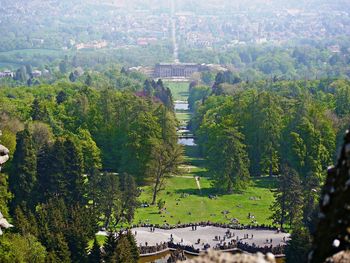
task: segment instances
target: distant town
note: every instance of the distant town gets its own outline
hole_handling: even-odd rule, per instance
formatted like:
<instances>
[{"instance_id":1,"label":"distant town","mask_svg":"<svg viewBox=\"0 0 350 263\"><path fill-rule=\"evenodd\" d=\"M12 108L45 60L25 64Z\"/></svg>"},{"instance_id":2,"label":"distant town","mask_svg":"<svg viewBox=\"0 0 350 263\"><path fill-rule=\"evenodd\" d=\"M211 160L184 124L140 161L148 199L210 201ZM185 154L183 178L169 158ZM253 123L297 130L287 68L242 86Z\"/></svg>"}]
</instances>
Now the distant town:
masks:
<instances>
[{"instance_id":1,"label":"distant town","mask_svg":"<svg viewBox=\"0 0 350 263\"><path fill-rule=\"evenodd\" d=\"M263 9L258 5L252 5L248 11L242 6L227 6L226 11L217 12L214 6L211 12L201 12L201 8L193 9L183 4L179 0L175 2L173 13L157 0L151 9L141 5L133 9L126 8L126 1L109 1L109 4L102 5L98 11L94 9L94 1L89 1L91 10L86 9L82 13L79 5L71 6L68 1L61 1L56 9L49 3L30 1L25 5L5 1L0 8L2 16L0 20L0 29L2 33L1 48L7 50L23 48L57 48L65 50L70 49L94 49L145 46L156 44L171 43L171 27L172 19L175 19L178 44L190 48L227 48L238 45L259 44L270 44L279 45L295 41L302 41L308 39L316 40L337 38L342 35L350 35L350 18L348 10L331 9L321 6L317 9L289 8L276 9L267 7ZM20 33L21 37L17 37L17 44L13 47L10 41L13 37L11 28L25 27L27 29ZM49 28L55 24L59 25L63 32L52 32ZM57 20L45 19L46 16L57 17ZM74 26L68 18L76 20ZM211 6L210 0L207 5Z\"/></svg>"}]
</instances>

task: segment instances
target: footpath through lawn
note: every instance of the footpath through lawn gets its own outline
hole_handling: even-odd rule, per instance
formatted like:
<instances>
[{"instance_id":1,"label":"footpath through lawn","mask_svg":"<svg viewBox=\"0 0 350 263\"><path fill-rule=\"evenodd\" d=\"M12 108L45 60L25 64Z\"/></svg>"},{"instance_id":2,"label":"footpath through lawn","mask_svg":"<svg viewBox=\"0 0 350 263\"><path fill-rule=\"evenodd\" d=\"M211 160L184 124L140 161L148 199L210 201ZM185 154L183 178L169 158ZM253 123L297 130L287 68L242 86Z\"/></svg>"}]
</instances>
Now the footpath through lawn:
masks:
<instances>
[{"instance_id":1,"label":"footpath through lawn","mask_svg":"<svg viewBox=\"0 0 350 263\"><path fill-rule=\"evenodd\" d=\"M158 200L165 201L165 208L160 212L157 206L139 208L136 213L134 223L168 224L187 223L205 221L219 222L226 223L233 219L237 219L244 224L248 224L253 221L247 217L249 213L254 216L258 224L271 224L270 218L271 213L269 208L274 199L271 189L273 189L275 180L267 177L253 179L252 184L249 188L244 191L228 195L219 193L212 185L205 168L204 159L199 156L197 146L185 146L185 163L181 168L182 173L180 175L168 178L165 190L159 194ZM174 100L187 101L188 95L188 83L165 83L172 91ZM152 195L152 191L151 187L144 187L139 200L145 204L150 204ZM188 112L177 113L178 119L183 123L187 123L192 115ZM195 177L199 179L200 189L197 184Z\"/></svg>"}]
</instances>

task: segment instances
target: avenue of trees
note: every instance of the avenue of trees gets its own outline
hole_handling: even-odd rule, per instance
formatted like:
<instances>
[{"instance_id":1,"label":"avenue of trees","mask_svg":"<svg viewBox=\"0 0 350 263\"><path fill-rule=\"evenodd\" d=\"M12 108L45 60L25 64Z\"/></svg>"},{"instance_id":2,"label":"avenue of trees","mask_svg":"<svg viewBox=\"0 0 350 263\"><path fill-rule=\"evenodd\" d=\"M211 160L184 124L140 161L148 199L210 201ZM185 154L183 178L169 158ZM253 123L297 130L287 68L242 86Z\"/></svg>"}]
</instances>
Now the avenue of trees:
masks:
<instances>
[{"instance_id":1,"label":"avenue of trees","mask_svg":"<svg viewBox=\"0 0 350 263\"><path fill-rule=\"evenodd\" d=\"M215 182L216 187L224 193L238 192L249 185L249 178L260 176L276 176L275 202L271 206L272 215L271 219L282 228L291 226L294 237L292 244L296 248L288 251L308 251L297 246L305 241L306 248L310 243L309 232L313 232L317 215L320 187L324 183L327 167L333 163L335 159L336 149L348 124L350 104L350 82L344 80L282 81L275 80L255 82L251 83L242 81L236 76L230 72L217 74L214 85L210 88L199 85L191 85L189 102L194 114L190 124L202 153L205 158L209 174ZM305 256L293 255L299 259Z\"/></svg>"},{"instance_id":2,"label":"avenue of trees","mask_svg":"<svg viewBox=\"0 0 350 263\"><path fill-rule=\"evenodd\" d=\"M27 258L34 258L29 262L102 262L137 262L138 253L134 237L128 232L121 232L117 235L111 234L107 239L102 253L96 240L90 244L99 228L103 227L114 233L122 226L129 226L134 217L135 210L138 206L139 186L150 185L153 190L153 205L157 200L157 195L163 188L166 177L177 170L178 165L181 161L182 149L177 143L176 127L178 125L174 114L171 94L161 81L139 83L136 89L124 88L123 89L94 87L95 79L88 80L85 84L79 81L75 83L62 82L51 85L32 87L1 88L0 99L0 142L10 148L11 158L0 176L0 208L5 217L9 218L15 227L0 237L0 262L28 262ZM130 77L122 72L126 81Z\"/></svg>"}]
</instances>

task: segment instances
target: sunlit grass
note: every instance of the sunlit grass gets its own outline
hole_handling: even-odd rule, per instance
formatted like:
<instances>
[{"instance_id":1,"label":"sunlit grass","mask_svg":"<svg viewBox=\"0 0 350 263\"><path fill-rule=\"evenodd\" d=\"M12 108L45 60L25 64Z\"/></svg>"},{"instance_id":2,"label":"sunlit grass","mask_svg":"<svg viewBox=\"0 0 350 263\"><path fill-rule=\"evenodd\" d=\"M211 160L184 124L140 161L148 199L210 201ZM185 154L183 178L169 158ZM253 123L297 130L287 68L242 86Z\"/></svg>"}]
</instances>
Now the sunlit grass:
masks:
<instances>
[{"instance_id":1,"label":"sunlit grass","mask_svg":"<svg viewBox=\"0 0 350 263\"><path fill-rule=\"evenodd\" d=\"M138 208L134 222L147 222L155 224L160 224L167 223L171 224L197 222L202 221L225 222L229 222L229 219L236 218L243 224L248 224L252 221L248 217L248 213L253 214L259 224L272 224L269 218L271 214L270 206L274 199L272 191L274 179L266 178L257 179L253 180L253 185L241 192L237 192L233 194L222 194L212 187L212 183L210 179L203 177L200 178L201 190L198 189L194 178L188 178L173 177L168 178L166 187L164 191L160 193L158 200L161 199L166 202L166 211L159 215L158 207L154 206L146 208ZM150 203L152 195L151 187L145 187L140 197L141 201ZM210 199L208 195L218 195L217 199ZM222 212L225 210L229 211L227 218ZM183 193L186 197L182 198Z\"/></svg>"},{"instance_id":2,"label":"sunlit grass","mask_svg":"<svg viewBox=\"0 0 350 263\"><path fill-rule=\"evenodd\" d=\"M165 86L169 87L171 91L173 96L173 100L176 100L187 101L188 95L189 95L188 91L189 87L189 82L164 82Z\"/></svg>"}]
</instances>

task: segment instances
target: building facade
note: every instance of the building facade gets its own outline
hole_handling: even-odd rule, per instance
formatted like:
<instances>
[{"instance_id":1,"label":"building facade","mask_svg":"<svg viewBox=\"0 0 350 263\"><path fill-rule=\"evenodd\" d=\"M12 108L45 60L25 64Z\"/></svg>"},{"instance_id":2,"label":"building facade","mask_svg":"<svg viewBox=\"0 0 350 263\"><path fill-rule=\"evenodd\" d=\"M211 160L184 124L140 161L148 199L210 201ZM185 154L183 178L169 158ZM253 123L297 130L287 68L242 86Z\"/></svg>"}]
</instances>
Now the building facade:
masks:
<instances>
[{"instance_id":1,"label":"building facade","mask_svg":"<svg viewBox=\"0 0 350 263\"><path fill-rule=\"evenodd\" d=\"M201 71L201 65L193 63L178 63L173 64L169 63L160 63L155 65L154 76L156 78L188 78L195 73Z\"/></svg>"}]
</instances>

